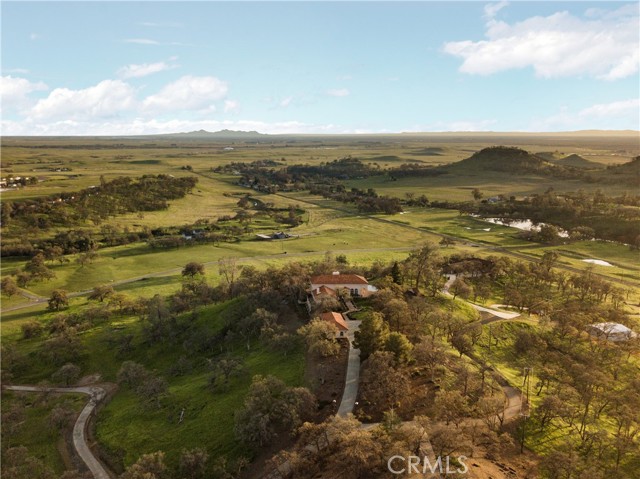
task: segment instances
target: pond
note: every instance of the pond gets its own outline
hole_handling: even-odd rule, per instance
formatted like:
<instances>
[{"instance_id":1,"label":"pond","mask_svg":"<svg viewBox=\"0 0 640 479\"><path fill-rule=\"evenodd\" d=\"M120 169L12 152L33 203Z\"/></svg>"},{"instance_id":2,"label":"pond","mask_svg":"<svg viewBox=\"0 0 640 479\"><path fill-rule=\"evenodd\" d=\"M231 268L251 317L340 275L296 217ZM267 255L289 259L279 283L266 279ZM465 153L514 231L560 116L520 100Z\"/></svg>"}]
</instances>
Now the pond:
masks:
<instances>
[{"instance_id":1,"label":"pond","mask_svg":"<svg viewBox=\"0 0 640 479\"><path fill-rule=\"evenodd\" d=\"M519 219L497 218L483 218L476 216L475 217L483 221L489 222L489 223L501 225L514 228L525 231L539 231L541 226L545 225L545 223L540 223L534 224L531 220L527 219ZM565 238L569 236L568 231L558 228L559 230L559 236Z\"/></svg>"}]
</instances>

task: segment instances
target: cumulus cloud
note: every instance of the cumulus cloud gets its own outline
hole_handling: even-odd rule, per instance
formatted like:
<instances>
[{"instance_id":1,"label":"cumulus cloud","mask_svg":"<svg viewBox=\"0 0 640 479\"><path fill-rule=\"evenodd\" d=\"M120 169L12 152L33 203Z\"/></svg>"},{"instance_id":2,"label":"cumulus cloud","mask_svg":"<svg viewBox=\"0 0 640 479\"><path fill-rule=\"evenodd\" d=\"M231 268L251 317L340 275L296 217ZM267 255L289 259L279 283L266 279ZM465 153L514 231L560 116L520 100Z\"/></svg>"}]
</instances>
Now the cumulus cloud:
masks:
<instances>
[{"instance_id":1,"label":"cumulus cloud","mask_svg":"<svg viewBox=\"0 0 640 479\"><path fill-rule=\"evenodd\" d=\"M42 82L32 82L24 78L9 75L0 77L0 99L3 110L23 107L28 104L28 95L33 92L40 91L44 91L48 90L48 86Z\"/></svg>"},{"instance_id":2,"label":"cumulus cloud","mask_svg":"<svg viewBox=\"0 0 640 479\"><path fill-rule=\"evenodd\" d=\"M118 70L118 76L125 79L132 78L139 78L163 71L169 70L177 67L177 65L163 61L162 62L139 64L131 64L123 67Z\"/></svg>"},{"instance_id":3,"label":"cumulus cloud","mask_svg":"<svg viewBox=\"0 0 640 479\"><path fill-rule=\"evenodd\" d=\"M486 40L475 41L471 40L447 42L443 48L445 53L464 59L460 69L462 73L486 75L511 69L532 67L538 76L546 78L587 75L606 80L614 80L630 76L638 72L640 61L640 41L638 37L638 6L624 6L616 10L602 13L590 12L588 18L575 17L564 10L546 17L536 16L511 24L493 18L498 11L500 3L485 7L485 13L488 19L486 26Z\"/></svg>"},{"instance_id":4,"label":"cumulus cloud","mask_svg":"<svg viewBox=\"0 0 640 479\"><path fill-rule=\"evenodd\" d=\"M64 118L68 120L77 120L95 118L107 118L115 116L124 111L132 109L136 103L134 89L128 84L119 80L104 80L94 86L84 89L74 90L66 88L56 88L45 98L38 101L30 112L30 116L36 119L49 119Z\"/></svg>"},{"instance_id":5,"label":"cumulus cloud","mask_svg":"<svg viewBox=\"0 0 640 479\"><path fill-rule=\"evenodd\" d=\"M167 85L159 92L144 99L143 104L143 108L148 111L155 112L162 112L213 109L215 102L224 98L228 91L227 83L213 76L197 77L188 75L180 78L174 82Z\"/></svg>"},{"instance_id":6,"label":"cumulus cloud","mask_svg":"<svg viewBox=\"0 0 640 479\"><path fill-rule=\"evenodd\" d=\"M338 89L331 89L327 91L328 96L341 97L345 97L350 95L350 91L346 88L342 88Z\"/></svg>"},{"instance_id":7,"label":"cumulus cloud","mask_svg":"<svg viewBox=\"0 0 640 479\"><path fill-rule=\"evenodd\" d=\"M48 86L42 82L32 82L24 78L8 75L0 77L0 93L3 99L11 97L17 97L24 96L34 91L48 90Z\"/></svg>"}]
</instances>

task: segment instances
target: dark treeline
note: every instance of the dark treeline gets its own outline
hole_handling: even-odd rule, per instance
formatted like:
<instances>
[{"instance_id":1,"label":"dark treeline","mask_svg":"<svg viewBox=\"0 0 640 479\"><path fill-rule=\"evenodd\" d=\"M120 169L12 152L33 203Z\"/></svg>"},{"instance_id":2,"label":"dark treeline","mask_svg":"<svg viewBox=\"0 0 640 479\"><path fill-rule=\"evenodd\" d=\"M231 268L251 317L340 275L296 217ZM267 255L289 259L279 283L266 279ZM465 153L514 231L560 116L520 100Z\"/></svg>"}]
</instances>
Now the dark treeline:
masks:
<instances>
[{"instance_id":1,"label":"dark treeline","mask_svg":"<svg viewBox=\"0 0 640 479\"><path fill-rule=\"evenodd\" d=\"M342 185L338 185L334 187L326 185L316 185L309 188L310 193L319 195L346 203L351 203L355 204L359 211L367 213L377 213L394 214L402 211L401 201L397 198L386 196L379 196L372 187L365 191L357 188L352 188L348 190Z\"/></svg>"},{"instance_id":2,"label":"dark treeline","mask_svg":"<svg viewBox=\"0 0 640 479\"><path fill-rule=\"evenodd\" d=\"M382 168L376 163L366 163L359 159L350 156L318 165L298 164L281 168L273 168L283 164L272 161L265 160L248 163L234 163L216 168L214 172L240 174L242 177L238 184L271 193L278 191L293 191L307 189L315 185L338 184L340 180L362 179L367 177L388 175L392 181L398 177L413 176L437 176L445 173L446 171L432 167L407 163L394 168Z\"/></svg>"},{"instance_id":3,"label":"dark treeline","mask_svg":"<svg viewBox=\"0 0 640 479\"><path fill-rule=\"evenodd\" d=\"M56 247L61 248L63 254L77 253L94 249L102 241L110 245L125 244L150 237L148 232L133 233L127 230L117 232L115 227L107 225L102 227L100 235L81 228L90 220L94 225L98 225L112 216L134 212L154 211L168 208L169 201L184 197L197 184L197 178L193 177L176 178L168 175L146 175L139 178L120 177L108 182L103 180L99 186L89 188L76 192L65 192L36 199L2 203L2 226L5 239L1 252L2 256L29 256L41 251ZM80 228L67 230L47 239L37 239L38 233L58 227L70 228L75 226Z\"/></svg>"},{"instance_id":4,"label":"dark treeline","mask_svg":"<svg viewBox=\"0 0 640 479\"><path fill-rule=\"evenodd\" d=\"M168 201L184 197L197 184L197 177L183 177L177 178L167 175L145 175L139 178L122 177L109 181L102 179L100 185L75 192L65 192L36 199L2 203L2 227L49 229L55 227L65 227L82 225L89 219L95 224L99 224L111 216L141 211L153 211L167 209Z\"/></svg>"},{"instance_id":5,"label":"dark treeline","mask_svg":"<svg viewBox=\"0 0 640 479\"><path fill-rule=\"evenodd\" d=\"M257 219L267 218L285 227L292 227L300 224L305 211L298 207L277 208L271 203L265 203L248 196L242 196L237 204L241 209L235 216L227 215L214 219L200 219L194 223L178 226L153 228L145 227L138 231L132 231L127 227L122 228L111 224L103 224L98 231L87 229L69 229L45 239L30 239L23 237L19 241L9 242L2 245L1 253L3 257L19 256L24 257L42 254L47 261L56 262L66 262L64 255L91 252L103 247L112 247L144 241L152 248L176 248L206 243L237 242L252 231L251 223Z\"/></svg>"}]
</instances>

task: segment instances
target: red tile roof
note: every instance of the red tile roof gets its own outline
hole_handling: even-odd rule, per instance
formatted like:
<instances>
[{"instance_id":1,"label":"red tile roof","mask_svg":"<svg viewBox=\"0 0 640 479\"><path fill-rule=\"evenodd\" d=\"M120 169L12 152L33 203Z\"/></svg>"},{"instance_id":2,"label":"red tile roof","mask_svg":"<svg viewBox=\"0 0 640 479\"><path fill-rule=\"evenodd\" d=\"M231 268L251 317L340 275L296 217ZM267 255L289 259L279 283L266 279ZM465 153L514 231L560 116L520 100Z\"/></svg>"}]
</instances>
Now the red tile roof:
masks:
<instances>
[{"instance_id":1,"label":"red tile roof","mask_svg":"<svg viewBox=\"0 0 640 479\"><path fill-rule=\"evenodd\" d=\"M363 277L359 275L353 274L340 274L336 275L330 274L332 275L322 275L311 277L311 284L364 284L368 284L368 281Z\"/></svg>"},{"instance_id":2,"label":"red tile roof","mask_svg":"<svg viewBox=\"0 0 640 479\"><path fill-rule=\"evenodd\" d=\"M319 296L329 296L336 297L337 295L336 291L323 285L318 288L313 289L312 292L313 297L315 298Z\"/></svg>"},{"instance_id":3,"label":"red tile roof","mask_svg":"<svg viewBox=\"0 0 640 479\"><path fill-rule=\"evenodd\" d=\"M336 326L339 330L343 330L345 331L349 329L348 326L343 317L342 314L334 312L328 312L320 314L320 320L327 321Z\"/></svg>"}]
</instances>

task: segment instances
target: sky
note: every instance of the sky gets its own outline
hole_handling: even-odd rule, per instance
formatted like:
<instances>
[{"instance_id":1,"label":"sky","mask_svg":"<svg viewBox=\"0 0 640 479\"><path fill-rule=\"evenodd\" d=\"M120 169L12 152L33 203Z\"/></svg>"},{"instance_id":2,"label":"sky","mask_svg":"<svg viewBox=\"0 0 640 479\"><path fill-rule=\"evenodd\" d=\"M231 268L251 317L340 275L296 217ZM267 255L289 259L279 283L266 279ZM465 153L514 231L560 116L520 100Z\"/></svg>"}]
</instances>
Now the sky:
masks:
<instances>
[{"instance_id":1,"label":"sky","mask_svg":"<svg viewBox=\"0 0 640 479\"><path fill-rule=\"evenodd\" d=\"M148 134L227 129L276 133L375 133L431 131L569 131L591 129L640 129L640 22L638 2L523 1L473 2L204 2L143 1L139 2L47 2L1 1L1 126L3 135L105 135Z\"/></svg>"}]
</instances>

